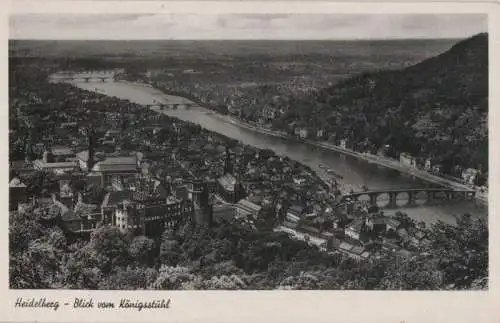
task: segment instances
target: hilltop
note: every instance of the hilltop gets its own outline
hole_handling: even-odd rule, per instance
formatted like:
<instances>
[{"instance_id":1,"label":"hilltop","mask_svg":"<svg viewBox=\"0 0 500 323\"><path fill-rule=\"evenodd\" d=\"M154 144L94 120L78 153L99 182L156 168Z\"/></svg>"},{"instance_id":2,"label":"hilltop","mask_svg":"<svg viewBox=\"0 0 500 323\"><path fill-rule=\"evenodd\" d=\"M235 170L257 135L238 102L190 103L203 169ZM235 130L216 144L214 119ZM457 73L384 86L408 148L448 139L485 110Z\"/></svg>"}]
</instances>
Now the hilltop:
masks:
<instances>
[{"instance_id":1,"label":"hilltop","mask_svg":"<svg viewBox=\"0 0 500 323\"><path fill-rule=\"evenodd\" d=\"M448 51L409 67L398 70L385 70L360 74L306 97L289 99L289 110L277 124L284 125L296 120L296 126L327 130L331 134L336 134L336 139L348 138L355 149L364 151L369 150L375 152L385 145L390 145L389 155L396 157L403 151L425 158L432 158L443 165L442 171L451 173L454 166L481 168L487 171L488 155L488 36L483 33L459 42L452 46Z\"/></svg>"}]
</instances>

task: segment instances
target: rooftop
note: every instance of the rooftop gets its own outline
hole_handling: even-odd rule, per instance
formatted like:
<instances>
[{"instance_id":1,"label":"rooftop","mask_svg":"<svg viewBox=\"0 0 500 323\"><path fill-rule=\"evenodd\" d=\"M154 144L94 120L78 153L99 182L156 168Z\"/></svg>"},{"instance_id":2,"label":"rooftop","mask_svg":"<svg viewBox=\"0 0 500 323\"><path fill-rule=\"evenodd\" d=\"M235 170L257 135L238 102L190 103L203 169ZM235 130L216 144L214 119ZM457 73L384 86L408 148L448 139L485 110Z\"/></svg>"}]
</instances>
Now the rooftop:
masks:
<instances>
[{"instance_id":1,"label":"rooftop","mask_svg":"<svg viewBox=\"0 0 500 323\"><path fill-rule=\"evenodd\" d=\"M51 149L52 154L56 156L63 156L74 155L74 151L72 148L65 146L52 146Z\"/></svg>"},{"instance_id":2,"label":"rooftop","mask_svg":"<svg viewBox=\"0 0 500 323\"><path fill-rule=\"evenodd\" d=\"M363 247L358 246L354 246L350 251L355 254L360 255L363 253L364 249Z\"/></svg>"},{"instance_id":3,"label":"rooftop","mask_svg":"<svg viewBox=\"0 0 500 323\"><path fill-rule=\"evenodd\" d=\"M304 210L304 207L298 204L295 204L291 206L288 210L289 212L297 214L302 214Z\"/></svg>"},{"instance_id":4,"label":"rooftop","mask_svg":"<svg viewBox=\"0 0 500 323\"><path fill-rule=\"evenodd\" d=\"M119 157L108 157L102 161L101 161L97 164L104 165L137 165L137 157L135 156L121 156Z\"/></svg>"},{"instance_id":5,"label":"rooftop","mask_svg":"<svg viewBox=\"0 0 500 323\"><path fill-rule=\"evenodd\" d=\"M10 161L10 168L19 170L20 169L31 169L33 168L33 164L31 162L27 162L23 160L16 160L14 161Z\"/></svg>"},{"instance_id":6,"label":"rooftop","mask_svg":"<svg viewBox=\"0 0 500 323\"><path fill-rule=\"evenodd\" d=\"M239 206L244 208L249 209L253 211L259 212L262 208L261 206L254 203L246 199L242 199L236 204Z\"/></svg>"},{"instance_id":7,"label":"rooftop","mask_svg":"<svg viewBox=\"0 0 500 323\"><path fill-rule=\"evenodd\" d=\"M24 188L27 186L23 183L22 183L20 179L16 177L12 179L9 184L9 187L15 187Z\"/></svg>"},{"instance_id":8,"label":"rooftop","mask_svg":"<svg viewBox=\"0 0 500 323\"><path fill-rule=\"evenodd\" d=\"M237 181L234 176L233 176L230 174L225 174L225 175L219 178L218 181L221 184L225 190L230 191L234 191L234 186L236 185Z\"/></svg>"},{"instance_id":9,"label":"rooftop","mask_svg":"<svg viewBox=\"0 0 500 323\"><path fill-rule=\"evenodd\" d=\"M344 242L343 242L339 245L339 249L342 249L346 251L349 251L354 248L353 247L351 244Z\"/></svg>"},{"instance_id":10,"label":"rooftop","mask_svg":"<svg viewBox=\"0 0 500 323\"><path fill-rule=\"evenodd\" d=\"M102 203L102 207L108 207L115 206L124 201L130 199L131 193L130 191L114 191L107 194L106 194L104 198Z\"/></svg>"},{"instance_id":11,"label":"rooftop","mask_svg":"<svg viewBox=\"0 0 500 323\"><path fill-rule=\"evenodd\" d=\"M360 232L361 230L361 228L364 222L363 219L358 219L354 221L347 227L350 229L354 231Z\"/></svg>"},{"instance_id":12,"label":"rooftop","mask_svg":"<svg viewBox=\"0 0 500 323\"><path fill-rule=\"evenodd\" d=\"M71 168L76 167L79 165L75 162L64 162L46 163L40 159L36 160L34 162L38 167L47 168Z\"/></svg>"}]
</instances>

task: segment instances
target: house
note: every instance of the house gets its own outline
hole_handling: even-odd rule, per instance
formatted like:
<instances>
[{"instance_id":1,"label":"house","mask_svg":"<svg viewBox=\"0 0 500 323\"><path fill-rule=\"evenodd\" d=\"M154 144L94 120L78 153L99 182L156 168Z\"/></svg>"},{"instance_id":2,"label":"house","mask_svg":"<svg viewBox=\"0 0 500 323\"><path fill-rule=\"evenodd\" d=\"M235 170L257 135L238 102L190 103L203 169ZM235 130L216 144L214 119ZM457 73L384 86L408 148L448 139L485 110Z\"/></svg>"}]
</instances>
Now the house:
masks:
<instances>
[{"instance_id":1,"label":"house","mask_svg":"<svg viewBox=\"0 0 500 323\"><path fill-rule=\"evenodd\" d=\"M60 202L66 206L66 207L71 208L73 207L74 197L75 199L75 194L69 184L69 181L65 180L61 180L60 183L59 198Z\"/></svg>"},{"instance_id":2,"label":"house","mask_svg":"<svg viewBox=\"0 0 500 323\"><path fill-rule=\"evenodd\" d=\"M12 179L9 183L9 211L15 211L17 210L20 203L24 203L27 199L26 192L27 187L18 177Z\"/></svg>"},{"instance_id":3,"label":"house","mask_svg":"<svg viewBox=\"0 0 500 323\"><path fill-rule=\"evenodd\" d=\"M256 219L260 212L262 208L260 205L253 203L247 199L242 199L235 205L236 207L236 211L237 217L242 218L246 218L250 216L255 219Z\"/></svg>"},{"instance_id":4,"label":"house","mask_svg":"<svg viewBox=\"0 0 500 323\"><path fill-rule=\"evenodd\" d=\"M369 252L365 251L363 247L357 246L355 246L344 241L345 242L341 242L337 249L342 253L347 255L352 258L359 261L368 259L370 255Z\"/></svg>"},{"instance_id":5,"label":"house","mask_svg":"<svg viewBox=\"0 0 500 323\"><path fill-rule=\"evenodd\" d=\"M373 216L375 217L371 217L367 218L366 223L367 227L372 231L381 232L383 232L387 230L386 218L385 217L381 217Z\"/></svg>"},{"instance_id":6,"label":"house","mask_svg":"<svg viewBox=\"0 0 500 323\"><path fill-rule=\"evenodd\" d=\"M58 173L75 171L79 169L79 166L77 162L47 162L43 160L39 159L33 162L33 165L35 169L40 170L46 172Z\"/></svg>"},{"instance_id":7,"label":"house","mask_svg":"<svg viewBox=\"0 0 500 323\"><path fill-rule=\"evenodd\" d=\"M65 146L54 146L50 149L55 161L60 162L67 161L67 160L75 157L76 155L73 149L69 147Z\"/></svg>"},{"instance_id":8,"label":"house","mask_svg":"<svg viewBox=\"0 0 500 323\"><path fill-rule=\"evenodd\" d=\"M293 230L297 229L299 224L298 223L298 219L297 221L285 219L282 224L285 227Z\"/></svg>"},{"instance_id":9,"label":"house","mask_svg":"<svg viewBox=\"0 0 500 323\"><path fill-rule=\"evenodd\" d=\"M406 153L401 153L400 156L400 163L405 166L410 167L417 167L417 165L416 158L411 155L412 154Z\"/></svg>"},{"instance_id":10,"label":"house","mask_svg":"<svg viewBox=\"0 0 500 323\"><path fill-rule=\"evenodd\" d=\"M297 223L300 219L305 213L305 208L302 206L298 204L294 204L289 208L288 209L286 213L286 218L288 221Z\"/></svg>"},{"instance_id":11,"label":"house","mask_svg":"<svg viewBox=\"0 0 500 323\"><path fill-rule=\"evenodd\" d=\"M430 171L432 167L432 164L430 159L426 159L425 161L424 168L426 171Z\"/></svg>"},{"instance_id":12,"label":"house","mask_svg":"<svg viewBox=\"0 0 500 323\"><path fill-rule=\"evenodd\" d=\"M477 169L469 168L465 170L464 170L461 175L463 180L468 184L473 185L475 182L475 180L479 172Z\"/></svg>"},{"instance_id":13,"label":"house","mask_svg":"<svg viewBox=\"0 0 500 323\"><path fill-rule=\"evenodd\" d=\"M441 165L437 164L436 165L432 165L432 167L431 171L434 173L440 173L441 171Z\"/></svg>"},{"instance_id":14,"label":"house","mask_svg":"<svg viewBox=\"0 0 500 323\"><path fill-rule=\"evenodd\" d=\"M362 219L355 219L350 225L345 228L345 235L354 239L359 240L362 228L365 221Z\"/></svg>"},{"instance_id":15,"label":"house","mask_svg":"<svg viewBox=\"0 0 500 323\"><path fill-rule=\"evenodd\" d=\"M17 160L13 161L8 162L10 165L9 170L13 171L20 175L28 175L32 174L36 171L32 162L28 160Z\"/></svg>"},{"instance_id":16,"label":"house","mask_svg":"<svg viewBox=\"0 0 500 323\"><path fill-rule=\"evenodd\" d=\"M320 130L317 130L316 135L317 138L324 138L326 136L326 132L322 129L318 129Z\"/></svg>"},{"instance_id":17,"label":"house","mask_svg":"<svg viewBox=\"0 0 500 323\"><path fill-rule=\"evenodd\" d=\"M298 133L299 138L304 139L306 139L308 137L308 133L307 129L302 128L300 129L299 130L299 135Z\"/></svg>"},{"instance_id":18,"label":"house","mask_svg":"<svg viewBox=\"0 0 500 323\"><path fill-rule=\"evenodd\" d=\"M339 146L341 147L339 148L346 149L347 149L347 139L341 139L340 142Z\"/></svg>"}]
</instances>

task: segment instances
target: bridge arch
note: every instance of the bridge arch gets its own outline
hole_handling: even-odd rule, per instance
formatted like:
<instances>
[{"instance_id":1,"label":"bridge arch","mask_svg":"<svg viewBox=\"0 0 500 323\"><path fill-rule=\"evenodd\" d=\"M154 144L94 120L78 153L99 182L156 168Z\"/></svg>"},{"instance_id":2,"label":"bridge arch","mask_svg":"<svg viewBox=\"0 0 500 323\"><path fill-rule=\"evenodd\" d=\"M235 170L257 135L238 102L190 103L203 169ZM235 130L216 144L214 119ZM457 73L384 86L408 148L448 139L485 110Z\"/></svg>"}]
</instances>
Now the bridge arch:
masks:
<instances>
[{"instance_id":1,"label":"bridge arch","mask_svg":"<svg viewBox=\"0 0 500 323\"><path fill-rule=\"evenodd\" d=\"M448 199L448 192L444 191L438 191L433 193L433 199L436 201L443 201Z\"/></svg>"},{"instance_id":2,"label":"bridge arch","mask_svg":"<svg viewBox=\"0 0 500 323\"><path fill-rule=\"evenodd\" d=\"M424 205L428 203L428 196L427 192L422 190L422 191L415 192L414 198L414 202L416 206Z\"/></svg>"},{"instance_id":3,"label":"bridge arch","mask_svg":"<svg viewBox=\"0 0 500 323\"><path fill-rule=\"evenodd\" d=\"M410 195L408 192L404 191L400 191L395 193L396 206L399 207L407 206L410 202Z\"/></svg>"},{"instance_id":4,"label":"bridge arch","mask_svg":"<svg viewBox=\"0 0 500 323\"><path fill-rule=\"evenodd\" d=\"M370 202L370 198L369 194L359 194L357 198L357 201L361 202L368 203Z\"/></svg>"},{"instance_id":5,"label":"bridge arch","mask_svg":"<svg viewBox=\"0 0 500 323\"><path fill-rule=\"evenodd\" d=\"M381 208L384 208L389 206L390 204L390 194L386 192L385 192L378 194L376 198L376 205Z\"/></svg>"}]
</instances>

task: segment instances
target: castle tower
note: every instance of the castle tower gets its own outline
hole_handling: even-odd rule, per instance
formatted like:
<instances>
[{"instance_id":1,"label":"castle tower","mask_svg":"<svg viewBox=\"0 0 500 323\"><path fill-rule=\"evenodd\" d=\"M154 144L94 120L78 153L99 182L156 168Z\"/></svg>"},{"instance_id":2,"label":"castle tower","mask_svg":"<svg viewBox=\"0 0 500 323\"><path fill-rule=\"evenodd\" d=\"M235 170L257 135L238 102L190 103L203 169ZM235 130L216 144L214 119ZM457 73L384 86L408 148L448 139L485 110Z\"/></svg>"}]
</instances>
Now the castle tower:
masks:
<instances>
[{"instance_id":1,"label":"castle tower","mask_svg":"<svg viewBox=\"0 0 500 323\"><path fill-rule=\"evenodd\" d=\"M213 206L210 200L210 194L207 186L204 182L201 194L200 192L199 205L197 202L195 205L195 213L194 211L195 222L197 225L201 225L212 226L213 222Z\"/></svg>"}]
</instances>

